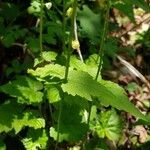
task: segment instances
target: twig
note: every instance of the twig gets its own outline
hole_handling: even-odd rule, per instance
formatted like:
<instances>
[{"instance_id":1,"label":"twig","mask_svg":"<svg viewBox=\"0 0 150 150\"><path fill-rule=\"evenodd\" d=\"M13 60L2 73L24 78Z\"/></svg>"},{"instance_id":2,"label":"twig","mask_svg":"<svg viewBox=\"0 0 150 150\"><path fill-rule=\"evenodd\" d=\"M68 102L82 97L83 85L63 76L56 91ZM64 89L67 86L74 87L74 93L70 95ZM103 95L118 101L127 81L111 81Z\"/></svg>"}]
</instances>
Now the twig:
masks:
<instances>
[{"instance_id":1,"label":"twig","mask_svg":"<svg viewBox=\"0 0 150 150\"><path fill-rule=\"evenodd\" d=\"M128 68L128 69L132 74L140 79L141 79L142 82L145 83L145 84L150 91L150 84L148 80L134 67L129 63L121 57L118 55L116 55L117 57L123 65L127 68Z\"/></svg>"},{"instance_id":2,"label":"twig","mask_svg":"<svg viewBox=\"0 0 150 150\"><path fill-rule=\"evenodd\" d=\"M34 59L35 57L33 53L32 53L30 49L27 48L27 44L25 43L26 44L16 43L11 44L14 46L18 46L23 48L23 51L27 51L30 56Z\"/></svg>"}]
</instances>

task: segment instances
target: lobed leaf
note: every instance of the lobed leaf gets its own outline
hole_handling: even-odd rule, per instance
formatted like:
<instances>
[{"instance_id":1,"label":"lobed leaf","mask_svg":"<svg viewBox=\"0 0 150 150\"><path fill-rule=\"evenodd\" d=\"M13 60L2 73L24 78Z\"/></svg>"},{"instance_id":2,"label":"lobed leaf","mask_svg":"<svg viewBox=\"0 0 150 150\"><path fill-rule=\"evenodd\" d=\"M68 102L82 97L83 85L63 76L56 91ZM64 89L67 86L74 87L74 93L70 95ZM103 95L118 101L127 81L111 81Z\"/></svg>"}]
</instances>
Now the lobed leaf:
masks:
<instances>
[{"instance_id":1,"label":"lobed leaf","mask_svg":"<svg viewBox=\"0 0 150 150\"><path fill-rule=\"evenodd\" d=\"M65 67L57 64L50 64L46 65L44 67L40 67L35 70L29 69L28 68L28 73L33 75L34 76L41 77L39 78L44 78L48 76L55 77L62 79L64 78L65 71Z\"/></svg>"},{"instance_id":2,"label":"lobed leaf","mask_svg":"<svg viewBox=\"0 0 150 150\"><path fill-rule=\"evenodd\" d=\"M119 115L117 115L116 111L112 109L112 110L101 112L99 116L97 116L96 122L94 126L94 129L97 134L100 138L102 138L106 137L113 141L118 140L119 140L120 137L122 132L123 126L122 121Z\"/></svg>"},{"instance_id":3,"label":"lobed leaf","mask_svg":"<svg viewBox=\"0 0 150 150\"><path fill-rule=\"evenodd\" d=\"M23 114L23 108L25 107L17 103L13 102L9 102L2 104L0 107L0 133L3 132L8 132L14 129L16 134L22 130L25 126L32 127L36 129L40 128L45 127L45 120L42 118L38 117L36 113L30 112L24 112Z\"/></svg>"},{"instance_id":4,"label":"lobed leaf","mask_svg":"<svg viewBox=\"0 0 150 150\"><path fill-rule=\"evenodd\" d=\"M22 142L24 146L26 149L27 150L38 150L36 149L44 150L46 149L48 138L46 134L46 131L42 129L41 131L41 129L39 130L30 129L27 134L27 137L22 140Z\"/></svg>"},{"instance_id":5,"label":"lobed leaf","mask_svg":"<svg viewBox=\"0 0 150 150\"><path fill-rule=\"evenodd\" d=\"M29 104L34 103L38 103L42 101L43 93L38 90L41 90L43 87L43 85L39 82L35 80L34 80L31 78L23 76L22 78L21 76L19 77L15 80L14 81L10 81L10 82L4 85L0 86L0 91L5 93L13 97L16 97L20 103L25 103Z\"/></svg>"}]
</instances>

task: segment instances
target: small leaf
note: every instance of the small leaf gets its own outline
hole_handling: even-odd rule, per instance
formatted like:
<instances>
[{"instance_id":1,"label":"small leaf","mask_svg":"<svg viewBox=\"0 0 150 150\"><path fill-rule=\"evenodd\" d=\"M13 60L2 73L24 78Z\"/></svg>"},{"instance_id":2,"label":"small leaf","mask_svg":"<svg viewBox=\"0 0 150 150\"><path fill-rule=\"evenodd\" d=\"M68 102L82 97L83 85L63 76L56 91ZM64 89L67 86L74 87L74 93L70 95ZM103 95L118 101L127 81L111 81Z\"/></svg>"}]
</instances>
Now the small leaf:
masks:
<instances>
[{"instance_id":1,"label":"small leaf","mask_svg":"<svg viewBox=\"0 0 150 150\"><path fill-rule=\"evenodd\" d=\"M36 53L37 52L39 52L39 45L36 43L39 43L39 39L35 38L33 38L29 37L28 39L27 37L27 47L32 50L32 51Z\"/></svg>"},{"instance_id":2,"label":"small leaf","mask_svg":"<svg viewBox=\"0 0 150 150\"><path fill-rule=\"evenodd\" d=\"M5 47L11 47L14 42L15 42L15 38L13 34L7 34L9 35L5 35L4 39L2 41Z\"/></svg>"},{"instance_id":3,"label":"small leaf","mask_svg":"<svg viewBox=\"0 0 150 150\"><path fill-rule=\"evenodd\" d=\"M43 66L45 67L40 67L35 70L29 69L28 68L28 73L33 75L34 76L41 77L39 78L44 78L48 76L57 77L61 79L65 78L64 77L65 71L65 67L57 64L49 64L47 65Z\"/></svg>"},{"instance_id":4,"label":"small leaf","mask_svg":"<svg viewBox=\"0 0 150 150\"><path fill-rule=\"evenodd\" d=\"M52 103L60 101L61 97L60 96L59 91L55 86L51 85L47 87L47 97L49 101L49 103Z\"/></svg>"},{"instance_id":5,"label":"small leaf","mask_svg":"<svg viewBox=\"0 0 150 150\"><path fill-rule=\"evenodd\" d=\"M42 58L46 61L50 61L48 62L56 60L57 53L51 51L45 52L47 51L43 52L42 53Z\"/></svg>"},{"instance_id":6,"label":"small leaf","mask_svg":"<svg viewBox=\"0 0 150 150\"><path fill-rule=\"evenodd\" d=\"M96 66L96 62L94 63L90 62L90 59L95 56L95 57L98 55L91 55L93 56L89 57L90 58L86 60L86 64L81 61L75 57L71 57L70 62L70 66L78 70L87 72L93 77L95 77L96 76L98 64Z\"/></svg>"},{"instance_id":7,"label":"small leaf","mask_svg":"<svg viewBox=\"0 0 150 150\"><path fill-rule=\"evenodd\" d=\"M30 129L27 134L27 137L22 140L23 145L25 146L26 150L36 150L38 149L45 150L47 145L48 138L46 134L46 131L42 129L38 130Z\"/></svg>"},{"instance_id":8,"label":"small leaf","mask_svg":"<svg viewBox=\"0 0 150 150\"><path fill-rule=\"evenodd\" d=\"M119 138L121 135L122 130L123 126L121 118L117 114L115 110L108 110L110 111L102 112L101 112L96 121L96 123L94 127L95 132L97 133L100 138L104 138L105 137L109 138L109 139L114 141L115 140L119 140Z\"/></svg>"},{"instance_id":9,"label":"small leaf","mask_svg":"<svg viewBox=\"0 0 150 150\"><path fill-rule=\"evenodd\" d=\"M139 85L134 82L130 82L132 83L128 83L128 86L127 84L126 89L130 92L135 92L133 91L137 90L138 86Z\"/></svg>"}]
</instances>

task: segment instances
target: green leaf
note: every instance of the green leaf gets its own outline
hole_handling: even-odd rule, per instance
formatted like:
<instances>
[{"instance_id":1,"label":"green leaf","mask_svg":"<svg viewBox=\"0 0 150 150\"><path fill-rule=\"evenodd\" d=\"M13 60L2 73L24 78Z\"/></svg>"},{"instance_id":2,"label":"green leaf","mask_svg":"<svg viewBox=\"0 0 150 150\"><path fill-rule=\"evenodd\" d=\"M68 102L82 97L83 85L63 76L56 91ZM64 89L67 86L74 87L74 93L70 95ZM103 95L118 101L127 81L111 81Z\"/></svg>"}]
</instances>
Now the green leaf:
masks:
<instances>
[{"instance_id":1,"label":"green leaf","mask_svg":"<svg viewBox=\"0 0 150 150\"><path fill-rule=\"evenodd\" d=\"M109 40L108 38L104 44L104 47L103 48L105 52L105 54L106 54L110 57L114 57L118 49L117 43L117 39L115 38L109 38Z\"/></svg>"},{"instance_id":2,"label":"green leaf","mask_svg":"<svg viewBox=\"0 0 150 150\"><path fill-rule=\"evenodd\" d=\"M92 101L92 97L96 97L99 98L99 99L102 104L107 106L110 105L120 110L123 110L130 113L135 116L142 119L146 119L144 115L131 103L126 95L124 90L116 84L108 81L101 80L100 83L99 83L92 78L88 73L80 71L73 71L73 70L69 72L68 79L68 83L64 84L61 85L63 91L74 96L78 95L79 96L91 101Z\"/></svg>"},{"instance_id":3,"label":"green leaf","mask_svg":"<svg viewBox=\"0 0 150 150\"><path fill-rule=\"evenodd\" d=\"M6 35L5 35L4 39L2 41L5 47L9 47L13 45L11 44L15 42L15 38L13 34L8 34Z\"/></svg>"},{"instance_id":4,"label":"green leaf","mask_svg":"<svg viewBox=\"0 0 150 150\"><path fill-rule=\"evenodd\" d=\"M107 145L110 145L105 143L107 142L106 139L98 138L97 137L97 136L90 138L87 143L86 146L86 150L109 150L111 149L107 147L110 147Z\"/></svg>"},{"instance_id":5,"label":"green leaf","mask_svg":"<svg viewBox=\"0 0 150 150\"><path fill-rule=\"evenodd\" d=\"M55 86L51 85L48 86L46 92L47 90L47 97L49 101L49 103L52 103L60 101L61 97L60 96L59 91Z\"/></svg>"},{"instance_id":6,"label":"green leaf","mask_svg":"<svg viewBox=\"0 0 150 150\"><path fill-rule=\"evenodd\" d=\"M89 38L94 39L96 36L99 37L101 31L100 28L101 30L100 17L101 19L100 15L95 13L89 8L85 5L83 5L83 9L82 10L78 10L78 16L77 18L79 19L82 30L84 31Z\"/></svg>"},{"instance_id":7,"label":"green leaf","mask_svg":"<svg viewBox=\"0 0 150 150\"><path fill-rule=\"evenodd\" d=\"M126 94L125 93L124 89L122 88L117 84L110 81L101 80L100 83L102 85L114 96L113 99L109 98L110 99L106 99L103 97L101 97L100 100L102 104L108 106L106 105L110 105L120 110L123 110L132 114L132 115L141 119L147 120L145 116L130 102Z\"/></svg>"},{"instance_id":8,"label":"green leaf","mask_svg":"<svg viewBox=\"0 0 150 150\"><path fill-rule=\"evenodd\" d=\"M141 8L147 12L150 12L150 8L148 4L147 4L145 0L132 0L132 3L137 6Z\"/></svg>"},{"instance_id":9,"label":"green leaf","mask_svg":"<svg viewBox=\"0 0 150 150\"><path fill-rule=\"evenodd\" d=\"M73 70L69 72L68 81L68 83L64 84L61 86L64 92L68 92L67 93L72 95L75 96L77 95L82 97L88 100L92 101L92 96L97 96L103 98L109 99L113 99L114 97L105 87L94 80L93 79L88 73L80 71L73 71ZM107 94L107 98L106 96Z\"/></svg>"},{"instance_id":10,"label":"green leaf","mask_svg":"<svg viewBox=\"0 0 150 150\"><path fill-rule=\"evenodd\" d=\"M116 2L114 5L115 8L119 10L125 15L133 22L135 22L135 20L134 15L132 2L129 0L125 0L122 2Z\"/></svg>"},{"instance_id":11,"label":"green leaf","mask_svg":"<svg viewBox=\"0 0 150 150\"><path fill-rule=\"evenodd\" d=\"M4 2L1 4L1 7L0 16L4 16L2 17L5 18L8 22L8 23L18 16L19 13L20 15L20 11L18 6L20 5L16 5L12 3Z\"/></svg>"},{"instance_id":12,"label":"green leaf","mask_svg":"<svg viewBox=\"0 0 150 150\"><path fill-rule=\"evenodd\" d=\"M6 103L1 105L0 108L0 119L1 117L0 124L0 133L3 132L7 132L12 130L13 129L14 129L16 134L21 131L24 127L28 126L29 127L33 127L31 128L37 129L45 127L45 120L42 118L38 117L38 113L36 112L23 112L24 106L18 104L14 102L8 102Z\"/></svg>"},{"instance_id":13,"label":"green leaf","mask_svg":"<svg viewBox=\"0 0 150 150\"><path fill-rule=\"evenodd\" d=\"M43 52L42 53L42 58L46 61L50 61L48 62L56 60L57 53L56 53L52 51L46 52L47 51Z\"/></svg>"},{"instance_id":14,"label":"green leaf","mask_svg":"<svg viewBox=\"0 0 150 150\"><path fill-rule=\"evenodd\" d=\"M3 132L7 132L13 129L12 122L13 124L13 121L17 115L18 114L22 112L23 106L20 105L14 102L8 102L4 104L1 104L0 109L0 119L1 117L0 122L0 133Z\"/></svg>"},{"instance_id":15,"label":"green leaf","mask_svg":"<svg viewBox=\"0 0 150 150\"><path fill-rule=\"evenodd\" d=\"M22 140L23 145L25 146L26 150L37 150L37 148L43 150L45 150L47 145L48 138L46 134L46 131L42 129L38 130L36 130L30 129L27 134L27 137Z\"/></svg>"},{"instance_id":16,"label":"green leaf","mask_svg":"<svg viewBox=\"0 0 150 150\"><path fill-rule=\"evenodd\" d=\"M72 105L76 105L76 107L83 109L88 109L89 108L89 104L87 100L78 96L74 96L66 94L64 94L64 100L67 104Z\"/></svg>"},{"instance_id":17,"label":"green leaf","mask_svg":"<svg viewBox=\"0 0 150 150\"><path fill-rule=\"evenodd\" d=\"M18 114L18 115L13 121L12 125L14 129L16 134L22 130L22 128L24 128L26 126L31 127L35 129L44 128L45 126L45 120L42 118L36 117L36 115L34 113L30 112L26 112L21 115Z\"/></svg>"},{"instance_id":18,"label":"green leaf","mask_svg":"<svg viewBox=\"0 0 150 150\"><path fill-rule=\"evenodd\" d=\"M63 103L62 108L62 110L60 118L59 127L59 132L58 129L58 125L56 124L52 127L50 129L50 136L54 138L54 140L57 140L58 131L59 133L59 142L65 141L69 141L73 142L81 140L85 135L87 131L87 125L85 123L81 123L82 119L82 116L80 114L80 108L75 105L70 105ZM55 113L57 113L56 115L58 118L58 112Z\"/></svg>"},{"instance_id":19,"label":"green leaf","mask_svg":"<svg viewBox=\"0 0 150 150\"><path fill-rule=\"evenodd\" d=\"M0 91L10 95L10 96L15 97L17 98L19 102L23 103L27 103L29 104L34 103L38 103L42 101L43 93L38 90L41 90L43 88L42 84L39 82L35 80L34 80L31 78L23 76L21 77L22 76L18 77L17 78L17 79L13 81L11 81L8 83L4 85L0 86Z\"/></svg>"},{"instance_id":20,"label":"green leaf","mask_svg":"<svg viewBox=\"0 0 150 150\"><path fill-rule=\"evenodd\" d=\"M138 84L134 82L130 82L132 83L128 83L127 87L126 85L126 90L130 91L128 92L133 92L139 88Z\"/></svg>"},{"instance_id":21,"label":"green leaf","mask_svg":"<svg viewBox=\"0 0 150 150\"><path fill-rule=\"evenodd\" d=\"M87 72L88 73L93 77L95 77L96 76L98 64L94 63L95 62L91 63L86 63L80 62L82 61L76 58L77 57L72 56L70 60L70 66L78 70ZM96 58L97 55L93 55L89 57L86 61L86 62L90 62L91 57L95 57L96 60L97 56Z\"/></svg>"},{"instance_id":22,"label":"green leaf","mask_svg":"<svg viewBox=\"0 0 150 150\"><path fill-rule=\"evenodd\" d=\"M40 67L35 70L29 69L28 68L28 73L32 74L34 76L41 77L39 78L44 78L48 76L57 77L61 79L65 78L64 77L65 71L65 67L57 64L49 64L47 65L43 66L45 67Z\"/></svg>"},{"instance_id":23,"label":"green leaf","mask_svg":"<svg viewBox=\"0 0 150 150\"><path fill-rule=\"evenodd\" d=\"M30 37L26 39L27 43L27 47L32 50L32 51L36 53L37 52L39 52L39 45L36 43L39 43L39 39L38 38L34 38Z\"/></svg>"},{"instance_id":24,"label":"green leaf","mask_svg":"<svg viewBox=\"0 0 150 150\"><path fill-rule=\"evenodd\" d=\"M99 116L97 116L97 118L94 128L94 130L100 138L104 138L105 137L109 138L109 139L114 141L115 140L119 140L120 137L122 132L123 126L122 121L119 115L118 116L115 110L111 110L107 111L101 112Z\"/></svg>"}]
</instances>

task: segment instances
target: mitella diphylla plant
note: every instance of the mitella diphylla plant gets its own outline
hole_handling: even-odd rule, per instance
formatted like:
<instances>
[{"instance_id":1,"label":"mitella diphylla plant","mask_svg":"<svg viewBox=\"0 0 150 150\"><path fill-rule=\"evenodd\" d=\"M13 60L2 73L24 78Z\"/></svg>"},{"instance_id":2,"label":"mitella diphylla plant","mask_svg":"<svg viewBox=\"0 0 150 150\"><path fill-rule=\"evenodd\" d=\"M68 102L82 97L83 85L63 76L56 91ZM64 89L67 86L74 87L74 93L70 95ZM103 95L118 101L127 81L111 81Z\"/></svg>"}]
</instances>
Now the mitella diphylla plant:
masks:
<instances>
[{"instance_id":1,"label":"mitella diphylla plant","mask_svg":"<svg viewBox=\"0 0 150 150\"><path fill-rule=\"evenodd\" d=\"M82 55L82 51L80 48L80 36L78 36L78 26L77 22L79 21L80 25L86 36L95 42L97 39L90 34L96 33L95 29L91 33L92 24L88 18L92 18L94 23L99 17L99 15L93 12L87 5L79 4L77 0L70 1L62 0L56 0L52 2L44 3L43 1L33 0L28 8L28 13L37 18L36 31L39 29L39 43L35 44L34 36L32 39L34 42L34 52L37 57L35 57L34 66L27 70L27 75L16 75L13 80L0 86L0 92L4 93L9 97L6 101L0 105L0 114L1 118L0 123L0 133L17 136L27 150L46 149L62 149L59 147L66 145L63 143L68 142L68 148L78 145L80 149L108 148L105 140L117 142L123 133L123 120L119 114L120 111L124 111L129 113L135 117L142 120L147 121L147 117L142 114L129 100L123 88L118 85L118 84L102 79L101 72L103 63L104 49L108 28L110 10L113 6L119 9L130 2L126 0L123 4L112 1L105 1L104 6L104 23L102 24L101 35L97 35L100 40L100 51L85 58ZM54 51L47 51L49 45L53 47L57 44L57 38L59 34L62 43L61 48L61 54ZM7 149L4 143L4 139L3 135L0 139L0 148ZM27 47L32 50L33 46L28 38ZM61 17L60 20L55 13L55 8ZM129 19L133 19L131 13ZM134 2L139 5L142 3ZM46 18L49 17L50 21ZM36 55L40 52L39 56Z\"/></svg>"}]
</instances>

